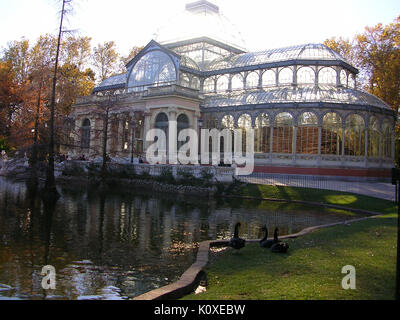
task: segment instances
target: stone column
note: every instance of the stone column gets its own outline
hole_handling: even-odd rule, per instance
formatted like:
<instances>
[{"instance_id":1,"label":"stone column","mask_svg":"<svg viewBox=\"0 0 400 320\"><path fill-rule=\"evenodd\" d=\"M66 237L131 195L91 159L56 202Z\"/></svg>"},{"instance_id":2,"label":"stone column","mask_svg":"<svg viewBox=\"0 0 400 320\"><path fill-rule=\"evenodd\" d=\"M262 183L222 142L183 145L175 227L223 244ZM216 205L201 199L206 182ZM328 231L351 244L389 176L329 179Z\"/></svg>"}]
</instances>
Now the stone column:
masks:
<instances>
[{"instance_id":1,"label":"stone column","mask_svg":"<svg viewBox=\"0 0 400 320\"><path fill-rule=\"evenodd\" d=\"M201 117L201 113L199 112L195 112L193 118L193 131L194 129L197 133L198 141L198 160L200 164L201 162L201 154L200 154L202 140L201 142L201 129L198 124L198 121Z\"/></svg>"},{"instance_id":2,"label":"stone column","mask_svg":"<svg viewBox=\"0 0 400 320\"><path fill-rule=\"evenodd\" d=\"M112 137L113 137L112 131L114 126L114 121L118 120L117 116L109 114L108 116L108 120L107 137L107 154L110 154L113 149L113 145L112 147L113 141ZM104 131L106 119L104 119L103 122L103 131Z\"/></svg>"},{"instance_id":3,"label":"stone column","mask_svg":"<svg viewBox=\"0 0 400 320\"><path fill-rule=\"evenodd\" d=\"M78 155L77 154L80 150L81 143L82 125L82 121L83 121L81 117L77 117L75 120L74 133L74 147L72 151L74 155Z\"/></svg>"},{"instance_id":4,"label":"stone column","mask_svg":"<svg viewBox=\"0 0 400 320\"><path fill-rule=\"evenodd\" d=\"M122 155L121 153L125 151L124 148L124 144L123 146L124 139L123 135L124 131L125 123L127 119L127 115L125 114L122 114L118 115L118 128L116 140L116 147L115 154L117 157Z\"/></svg>"},{"instance_id":5,"label":"stone column","mask_svg":"<svg viewBox=\"0 0 400 320\"><path fill-rule=\"evenodd\" d=\"M147 133L151 128L151 112L145 112L144 115L144 124L143 141L143 151L145 154L149 145L149 142L147 142L146 137Z\"/></svg>"},{"instance_id":6,"label":"stone column","mask_svg":"<svg viewBox=\"0 0 400 320\"><path fill-rule=\"evenodd\" d=\"M169 164L177 164L177 111L176 107L175 107L168 108L169 123L168 132L167 151L167 155L169 162Z\"/></svg>"}]
</instances>

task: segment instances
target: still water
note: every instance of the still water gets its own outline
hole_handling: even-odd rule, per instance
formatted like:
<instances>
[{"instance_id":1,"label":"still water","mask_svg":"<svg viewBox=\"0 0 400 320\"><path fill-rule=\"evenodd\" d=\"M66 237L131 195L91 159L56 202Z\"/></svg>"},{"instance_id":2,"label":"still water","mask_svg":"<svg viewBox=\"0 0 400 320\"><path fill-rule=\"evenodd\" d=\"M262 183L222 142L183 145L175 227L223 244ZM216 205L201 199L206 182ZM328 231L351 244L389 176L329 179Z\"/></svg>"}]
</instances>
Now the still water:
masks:
<instances>
[{"instance_id":1,"label":"still water","mask_svg":"<svg viewBox=\"0 0 400 320\"><path fill-rule=\"evenodd\" d=\"M259 229L267 223L271 233L276 226L280 228L280 234L294 233L311 226L345 220L356 216L348 212L332 212L325 209L278 203L232 201L228 203L168 195L135 193L118 190L101 195L97 192L78 188L60 189L61 197L53 207L44 206L39 194L32 193L23 182L13 183L0 177L0 299L83 299L128 299L175 281L194 262L199 242L206 240L230 239L236 221L242 224L240 236L249 239L256 239L262 236ZM56 268L56 290L42 290L42 267L50 264Z\"/></svg>"}]
</instances>

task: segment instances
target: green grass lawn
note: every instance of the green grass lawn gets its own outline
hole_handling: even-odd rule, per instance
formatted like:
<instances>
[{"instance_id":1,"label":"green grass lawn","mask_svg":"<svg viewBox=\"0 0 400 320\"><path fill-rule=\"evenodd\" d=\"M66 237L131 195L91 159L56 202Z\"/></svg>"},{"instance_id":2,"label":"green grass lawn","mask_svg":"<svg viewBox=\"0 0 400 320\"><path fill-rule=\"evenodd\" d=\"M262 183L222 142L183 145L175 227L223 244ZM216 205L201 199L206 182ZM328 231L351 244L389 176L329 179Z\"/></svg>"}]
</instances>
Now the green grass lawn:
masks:
<instances>
[{"instance_id":1,"label":"green grass lawn","mask_svg":"<svg viewBox=\"0 0 400 320\"><path fill-rule=\"evenodd\" d=\"M209 285L206 293L188 296L183 299L226 300L309 300L325 299L341 300L354 299L358 300L379 299L394 299L395 285L396 251L396 238L397 220L386 216L355 223L349 226L340 226L320 230L300 238L288 240L290 247L288 254L274 254L268 249L262 249L256 244L248 245L238 252L229 249L206 268ZM343 290L341 286L342 280L345 275L340 272L345 265L351 265L356 268L357 276L357 290Z\"/></svg>"},{"instance_id":2,"label":"green grass lawn","mask_svg":"<svg viewBox=\"0 0 400 320\"><path fill-rule=\"evenodd\" d=\"M348 207L386 214L397 214L397 207L395 203L391 201L376 198L337 191L324 190L318 189L313 189L290 187L247 184L248 185L243 185L239 188L235 188L229 193L232 195L259 198L279 199L290 200L297 200L315 202Z\"/></svg>"},{"instance_id":3,"label":"green grass lawn","mask_svg":"<svg viewBox=\"0 0 400 320\"><path fill-rule=\"evenodd\" d=\"M245 185L233 192L237 195L264 198L311 201L344 206L383 213L380 217L354 223L350 225L333 227L319 230L300 238L287 240L290 246L288 254L274 254L268 249L262 249L256 244L250 244L238 252L230 248L206 267L208 282L207 292L197 295L192 294L183 298L190 300L242 300L345 300L394 299L396 271L397 207L393 202L365 196L333 191L259 185ZM341 284L344 276L341 272L343 267L351 264L357 270L357 290L343 290Z\"/></svg>"}]
</instances>

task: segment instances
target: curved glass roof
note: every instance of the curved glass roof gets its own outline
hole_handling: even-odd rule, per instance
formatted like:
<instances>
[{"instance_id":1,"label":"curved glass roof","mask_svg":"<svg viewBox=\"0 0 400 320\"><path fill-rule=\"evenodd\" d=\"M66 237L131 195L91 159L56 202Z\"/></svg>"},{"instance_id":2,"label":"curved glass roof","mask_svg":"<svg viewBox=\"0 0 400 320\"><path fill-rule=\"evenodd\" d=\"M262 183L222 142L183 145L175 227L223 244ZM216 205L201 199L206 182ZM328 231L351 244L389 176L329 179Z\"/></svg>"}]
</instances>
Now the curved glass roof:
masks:
<instances>
[{"instance_id":1,"label":"curved glass roof","mask_svg":"<svg viewBox=\"0 0 400 320\"><path fill-rule=\"evenodd\" d=\"M211 71L255 65L265 64L284 61L297 60L312 60L343 61L349 64L343 57L323 44L307 44L305 45L301 45L255 52L251 52L237 55L233 55L217 60L211 64L208 68Z\"/></svg>"},{"instance_id":2,"label":"curved glass roof","mask_svg":"<svg viewBox=\"0 0 400 320\"><path fill-rule=\"evenodd\" d=\"M94 92L99 91L117 88L125 87L126 85L127 79L127 75L125 74L121 74L119 75L113 76L107 79L100 83L100 85L95 88L94 91Z\"/></svg>"},{"instance_id":3,"label":"curved glass roof","mask_svg":"<svg viewBox=\"0 0 400 320\"><path fill-rule=\"evenodd\" d=\"M392 110L388 105L376 97L366 92L349 88L325 85L317 86L309 85L311 86L296 86L298 87L288 86L266 88L262 90L250 91L239 91L223 94L207 96L204 103L204 107L217 107L234 106L258 104L289 103L313 103L324 102L329 103L352 104L378 107L384 109Z\"/></svg>"},{"instance_id":4,"label":"curved glass roof","mask_svg":"<svg viewBox=\"0 0 400 320\"><path fill-rule=\"evenodd\" d=\"M202 37L207 37L225 43L234 47L242 49L245 47L245 43L238 30L225 16L221 14L218 7L207 1L202 0L187 5L185 10L173 17L163 26L156 31L156 41L162 44L167 44Z\"/></svg>"},{"instance_id":5,"label":"curved glass roof","mask_svg":"<svg viewBox=\"0 0 400 320\"><path fill-rule=\"evenodd\" d=\"M200 68L196 62L192 59L184 55L181 56L180 65L182 66L190 68L195 70L199 70L200 72Z\"/></svg>"}]
</instances>

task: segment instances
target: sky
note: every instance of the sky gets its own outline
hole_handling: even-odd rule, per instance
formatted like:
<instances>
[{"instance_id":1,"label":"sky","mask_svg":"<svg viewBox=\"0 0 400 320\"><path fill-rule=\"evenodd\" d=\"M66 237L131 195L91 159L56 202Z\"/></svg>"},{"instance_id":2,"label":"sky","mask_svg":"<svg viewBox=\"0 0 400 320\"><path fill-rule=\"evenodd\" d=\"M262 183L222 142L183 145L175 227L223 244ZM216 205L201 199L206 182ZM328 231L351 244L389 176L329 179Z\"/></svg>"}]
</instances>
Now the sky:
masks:
<instances>
[{"instance_id":1,"label":"sky","mask_svg":"<svg viewBox=\"0 0 400 320\"><path fill-rule=\"evenodd\" d=\"M208 0L219 6L222 13L237 27L246 43L246 49L253 51L310 43L320 43L331 37L352 38L355 34L363 32L365 26L373 26L379 23L390 24L400 13L400 0L394 0L248 0ZM152 40L157 29L172 17L184 9L185 4L194 0L74 0L75 4L74 13L69 19L66 29L76 30L77 35L92 37L93 46L106 41L116 41L120 54L127 55L131 47L145 45ZM60 8L60 3L56 0L0 0L0 49L7 47L8 42L24 37L33 42L42 34L49 33L56 34Z\"/></svg>"}]
</instances>

